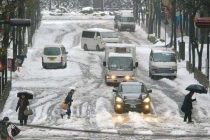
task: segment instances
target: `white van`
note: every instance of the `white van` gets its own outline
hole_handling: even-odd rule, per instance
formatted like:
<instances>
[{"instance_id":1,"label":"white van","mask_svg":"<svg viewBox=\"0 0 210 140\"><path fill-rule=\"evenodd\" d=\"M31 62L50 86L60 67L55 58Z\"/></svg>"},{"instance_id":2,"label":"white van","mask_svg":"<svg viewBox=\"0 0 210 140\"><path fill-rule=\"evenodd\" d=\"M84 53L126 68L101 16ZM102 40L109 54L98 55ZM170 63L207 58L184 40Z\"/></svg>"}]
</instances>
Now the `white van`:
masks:
<instances>
[{"instance_id":1,"label":"white van","mask_svg":"<svg viewBox=\"0 0 210 140\"><path fill-rule=\"evenodd\" d=\"M150 54L149 61L149 75L152 79L156 77L169 77L173 78L173 79L177 77L177 61L175 52L171 50L164 50L156 49L152 49Z\"/></svg>"},{"instance_id":2,"label":"white van","mask_svg":"<svg viewBox=\"0 0 210 140\"><path fill-rule=\"evenodd\" d=\"M60 44L55 44L51 45L46 45L43 50L42 60L42 64L43 68L66 68L67 66L67 56L68 52L66 52L66 50L64 46Z\"/></svg>"},{"instance_id":3,"label":"white van","mask_svg":"<svg viewBox=\"0 0 210 140\"><path fill-rule=\"evenodd\" d=\"M105 44L106 43L117 43L121 42L120 38L117 32L113 31L113 30L98 28L92 28L90 29L85 30L82 32L81 43L81 48L87 51L88 50L95 50L99 51L104 50Z\"/></svg>"},{"instance_id":4,"label":"white van","mask_svg":"<svg viewBox=\"0 0 210 140\"><path fill-rule=\"evenodd\" d=\"M116 23L117 21L116 26L118 29L118 31L123 31L129 29L131 33L132 32L135 32L135 19L133 15L133 13L129 12L122 12L119 17L115 20Z\"/></svg>"}]
</instances>

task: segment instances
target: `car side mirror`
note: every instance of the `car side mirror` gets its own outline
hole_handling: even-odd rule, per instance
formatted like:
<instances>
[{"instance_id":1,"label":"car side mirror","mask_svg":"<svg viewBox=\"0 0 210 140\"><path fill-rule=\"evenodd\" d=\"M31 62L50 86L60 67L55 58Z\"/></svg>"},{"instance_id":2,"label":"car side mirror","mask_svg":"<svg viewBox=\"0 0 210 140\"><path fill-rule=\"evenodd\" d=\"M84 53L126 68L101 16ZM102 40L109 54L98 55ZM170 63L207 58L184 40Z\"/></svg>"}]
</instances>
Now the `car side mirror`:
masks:
<instances>
[{"instance_id":1,"label":"car side mirror","mask_svg":"<svg viewBox=\"0 0 210 140\"><path fill-rule=\"evenodd\" d=\"M104 66L106 66L106 62L104 60L103 65Z\"/></svg>"},{"instance_id":2,"label":"car side mirror","mask_svg":"<svg viewBox=\"0 0 210 140\"><path fill-rule=\"evenodd\" d=\"M135 67L138 67L138 62L135 62Z\"/></svg>"},{"instance_id":3,"label":"car side mirror","mask_svg":"<svg viewBox=\"0 0 210 140\"><path fill-rule=\"evenodd\" d=\"M149 93L152 93L152 90L150 89L146 91Z\"/></svg>"},{"instance_id":4,"label":"car side mirror","mask_svg":"<svg viewBox=\"0 0 210 140\"><path fill-rule=\"evenodd\" d=\"M113 91L114 92L116 93L117 91L118 90L114 88Z\"/></svg>"}]
</instances>

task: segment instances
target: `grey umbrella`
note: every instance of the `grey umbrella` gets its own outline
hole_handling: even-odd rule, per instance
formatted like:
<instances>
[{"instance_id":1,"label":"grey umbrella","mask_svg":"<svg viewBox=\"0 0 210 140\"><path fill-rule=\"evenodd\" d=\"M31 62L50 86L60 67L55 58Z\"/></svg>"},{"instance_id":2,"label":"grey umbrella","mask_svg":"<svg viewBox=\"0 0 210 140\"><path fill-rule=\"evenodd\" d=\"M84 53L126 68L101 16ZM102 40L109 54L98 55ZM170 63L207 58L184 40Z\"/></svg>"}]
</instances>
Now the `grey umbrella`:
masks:
<instances>
[{"instance_id":1,"label":"grey umbrella","mask_svg":"<svg viewBox=\"0 0 210 140\"><path fill-rule=\"evenodd\" d=\"M186 89L186 90L198 93L207 93L207 89L202 85L196 84L193 84L189 85Z\"/></svg>"}]
</instances>

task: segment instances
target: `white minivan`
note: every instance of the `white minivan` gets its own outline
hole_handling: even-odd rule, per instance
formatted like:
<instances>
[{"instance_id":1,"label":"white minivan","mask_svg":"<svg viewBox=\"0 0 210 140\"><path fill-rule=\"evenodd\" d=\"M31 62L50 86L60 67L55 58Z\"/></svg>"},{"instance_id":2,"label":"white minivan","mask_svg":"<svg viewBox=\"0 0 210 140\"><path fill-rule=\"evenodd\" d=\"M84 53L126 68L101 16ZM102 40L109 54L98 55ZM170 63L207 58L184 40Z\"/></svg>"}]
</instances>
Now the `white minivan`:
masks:
<instances>
[{"instance_id":1,"label":"white minivan","mask_svg":"<svg viewBox=\"0 0 210 140\"><path fill-rule=\"evenodd\" d=\"M120 38L118 34L119 33L112 30L99 28L91 28L86 30L85 29L82 33L81 42L81 48L85 50L85 51L90 50L95 50L99 51L104 50L105 44L106 43L117 43L121 42Z\"/></svg>"},{"instance_id":2,"label":"white minivan","mask_svg":"<svg viewBox=\"0 0 210 140\"><path fill-rule=\"evenodd\" d=\"M149 61L149 75L152 79L156 77L169 77L173 79L177 77L177 64L176 53L173 51L172 50L152 49L150 54Z\"/></svg>"},{"instance_id":3,"label":"white minivan","mask_svg":"<svg viewBox=\"0 0 210 140\"><path fill-rule=\"evenodd\" d=\"M66 68L67 66L67 57L68 51L67 53L65 47L61 44L51 44L53 45L48 45L44 46L42 58L42 64L43 68Z\"/></svg>"}]
</instances>

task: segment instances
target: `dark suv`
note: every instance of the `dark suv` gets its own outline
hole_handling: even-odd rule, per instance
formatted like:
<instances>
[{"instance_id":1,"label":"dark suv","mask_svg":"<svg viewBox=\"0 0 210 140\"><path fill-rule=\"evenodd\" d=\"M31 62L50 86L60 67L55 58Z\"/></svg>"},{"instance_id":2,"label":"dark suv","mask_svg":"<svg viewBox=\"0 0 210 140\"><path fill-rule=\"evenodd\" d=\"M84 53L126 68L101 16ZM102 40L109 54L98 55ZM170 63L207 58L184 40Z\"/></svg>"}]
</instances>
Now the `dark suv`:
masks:
<instances>
[{"instance_id":1,"label":"dark suv","mask_svg":"<svg viewBox=\"0 0 210 140\"><path fill-rule=\"evenodd\" d=\"M150 106L151 99L149 95L152 91L147 89L144 83L140 82L121 82L118 87L113 89L113 92L115 92L115 94L114 109L116 113L123 113L129 111L133 111L142 112L145 114L150 113L151 111L151 104Z\"/></svg>"}]
</instances>

